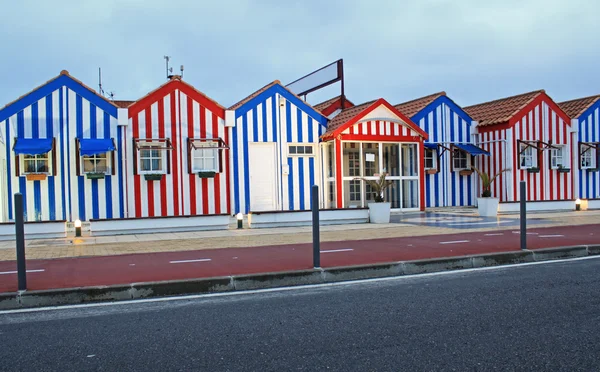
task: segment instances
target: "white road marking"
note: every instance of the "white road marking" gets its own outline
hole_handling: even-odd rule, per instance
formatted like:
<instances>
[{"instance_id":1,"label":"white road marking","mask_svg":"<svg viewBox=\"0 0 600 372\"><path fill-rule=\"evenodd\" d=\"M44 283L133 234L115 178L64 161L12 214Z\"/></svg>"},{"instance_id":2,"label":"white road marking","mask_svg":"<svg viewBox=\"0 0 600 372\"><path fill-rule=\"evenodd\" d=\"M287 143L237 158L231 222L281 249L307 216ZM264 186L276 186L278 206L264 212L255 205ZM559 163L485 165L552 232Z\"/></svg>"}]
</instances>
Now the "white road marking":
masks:
<instances>
[{"instance_id":1,"label":"white road marking","mask_svg":"<svg viewBox=\"0 0 600 372\"><path fill-rule=\"evenodd\" d=\"M528 232L525 234L530 235L537 235L540 233L532 232ZM520 231L512 231L513 234L520 234Z\"/></svg>"},{"instance_id":2,"label":"white road marking","mask_svg":"<svg viewBox=\"0 0 600 372\"><path fill-rule=\"evenodd\" d=\"M135 264L129 264L129 266L135 266Z\"/></svg>"},{"instance_id":3,"label":"white road marking","mask_svg":"<svg viewBox=\"0 0 600 372\"><path fill-rule=\"evenodd\" d=\"M488 271L503 270L509 268L522 268L535 265L545 265L584 260L600 259L600 256L588 256L586 257L562 259L558 260L503 265L469 269L453 270L432 273L418 274L382 278L364 279L349 281L307 285L254 290L191 295L167 297L148 299L131 300L101 303L80 304L74 305L68 305L0 311L0 315L9 314L39 312L85 308L131 305L147 303L178 301L218 297L241 296L251 294L294 291L318 288L344 286L358 284L375 282L398 281L430 277L450 275L463 275L470 272Z\"/></svg>"},{"instance_id":4,"label":"white road marking","mask_svg":"<svg viewBox=\"0 0 600 372\"><path fill-rule=\"evenodd\" d=\"M446 224L449 226L468 225L487 225L494 224L509 223L512 221L492 221L490 222L471 222L451 223Z\"/></svg>"},{"instance_id":5,"label":"white road marking","mask_svg":"<svg viewBox=\"0 0 600 372\"><path fill-rule=\"evenodd\" d=\"M233 259L238 259L238 257L233 257Z\"/></svg>"},{"instance_id":6,"label":"white road marking","mask_svg":"<svg viewBox=\"0 0 600 372\"><path fill-rule=\"evenodd\" d=\"M26 270L27 273L30 273L43 272L46 270L44 269L38 269L36 270ZM0 272L0 275L16 274L19 272L15 271L10 271L6 272Z\"/></svg>"},{"instance_id":7,"label":"white road marking","mask_svg":"<svg viewBox=\"0 0 600 372\"><path fill-rule=\"evenodd\" d=\"M96 356L93 354L89 355L87 355L87 358L91 358Z\"/></svg>"},{"instance_id":8,"label":"white road marking","mask_svg":"<svg viewBox=\"0 0 600 372\"><path fill-rule=\"evenodd\" d=\"M188 263L199 262L204 262L211 261L211 259L196 259L192 260L186 260L172 261L168 262L171 264Z\"/></svg>"},{"instance_id":9,"label":"white road marking","mask_svg":"<svg viewBox=\"0 0 600 372\"><path fill-rule=\"evenodd\" d=\"M560 237L564 237L564 235L541 235L538 237L543 238L547 238Z\"/></svg>"},{"instance_id":10,"label":"white road marking","mask_svg":"<svg viewBox=\"0 0 600 372\"><path fill-rule=\"evenodd\" d=\"M471 241L468 240L462 240L458 241L451 241L441 242L438 244L451 244L466 243Z\"/></svg>"},{"instance_id":11,"label":"white road marking","mask_svg":"<svg viewBox=\"0 0 600 372\"><path fill-rule=\"evenodd\" d=\"M342 252L353 251L353 249L340 249L336 250L322 250L319 252L324 253L331 253Z\"/></svg>"},{"instance_id":12,"label":"white road marking","mask_svg":"<svg viewBox=\"0 0 600 372\"><path fill-rule=\"evenodd\" d=\"M502 233L494 233L490 234L484 234L484 236L501 236L505 234Z\"/></svg>"}]
</instances>

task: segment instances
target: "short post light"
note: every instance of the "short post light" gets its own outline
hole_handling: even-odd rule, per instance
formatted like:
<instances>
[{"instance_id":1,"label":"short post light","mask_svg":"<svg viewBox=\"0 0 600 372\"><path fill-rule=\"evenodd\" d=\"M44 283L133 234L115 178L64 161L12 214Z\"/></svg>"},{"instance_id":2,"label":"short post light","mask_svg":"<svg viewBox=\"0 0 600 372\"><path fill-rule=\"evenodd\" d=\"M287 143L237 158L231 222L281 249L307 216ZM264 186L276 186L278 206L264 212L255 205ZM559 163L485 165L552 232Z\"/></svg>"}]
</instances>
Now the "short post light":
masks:
<instances>
[{"instance_id":1,"label":"short post light","mask_svg":"<svg viewBox=\"0 0 600 372\"><path fill-rule=\"evenodd\" d=\"M238 229L242 229L243 227L243 214L241 212L236 215L237 221L237 227Z\"/></svg>"},{"instance_id":2,"label":"short post light","mask_svg":"<svg viewBox=\"0 0 600 372\"><path fill-rule=\"evenodd\" d=\"M80 220L78 219L74 222L75 230L75 236L77 237L81 237L81 226L82 224Z\"/></svg>"},{"instance_id":3,"label":"short post light","mask_svg":"<svg viewBox=\"0 0 600 372\"><path fill-rule=\"evenodd\" d=\"M580 211L581 209L581 199L577 198L579 199L576 199L575 203L576 207L576 211Z\"/></svg>"}]
</instances>

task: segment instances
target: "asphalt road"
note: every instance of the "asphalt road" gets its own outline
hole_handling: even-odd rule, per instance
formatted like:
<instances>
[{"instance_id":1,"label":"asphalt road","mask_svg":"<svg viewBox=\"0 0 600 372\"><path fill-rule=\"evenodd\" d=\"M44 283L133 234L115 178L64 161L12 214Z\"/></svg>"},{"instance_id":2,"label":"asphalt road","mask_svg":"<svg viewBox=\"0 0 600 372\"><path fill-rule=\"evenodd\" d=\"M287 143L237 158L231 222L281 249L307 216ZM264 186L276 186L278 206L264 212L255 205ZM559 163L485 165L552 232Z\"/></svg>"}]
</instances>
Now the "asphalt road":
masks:
<instances>
[{"instance_id":1,"label":"asphalt road","mask_svg":"<svg viewBox=\"0 0 600 372\"><path fill-rule=\"evenodd\" d=\"M308 269L312 268L312 243L244 248L210 249L195 251L185 251L39 260L27 261L28 279L28 289L35 290L121 284L209 277ZM326 242L321 243L321 267L347 266L479 254L518 251L520 247L520 235L518 230L498 230L452 234L350 241ZM528 248L532 249L591 244L600 244L598 234L599 224L528 229ZM16 261L0 261L0 292L17 292Z\"/></svg>"},{"instance_id":2,"label":"asphalt road","mask_svg":"<svg viewBox=\"0 0 600 372\"><path fill-rule=\"evenodd\" d=\"M184 300L56 310L30 313L0 314L0 371L389 371L599 371L600 364L600 258L589 259L406 278L392 280Z\"/></svg>"}]
</instances>

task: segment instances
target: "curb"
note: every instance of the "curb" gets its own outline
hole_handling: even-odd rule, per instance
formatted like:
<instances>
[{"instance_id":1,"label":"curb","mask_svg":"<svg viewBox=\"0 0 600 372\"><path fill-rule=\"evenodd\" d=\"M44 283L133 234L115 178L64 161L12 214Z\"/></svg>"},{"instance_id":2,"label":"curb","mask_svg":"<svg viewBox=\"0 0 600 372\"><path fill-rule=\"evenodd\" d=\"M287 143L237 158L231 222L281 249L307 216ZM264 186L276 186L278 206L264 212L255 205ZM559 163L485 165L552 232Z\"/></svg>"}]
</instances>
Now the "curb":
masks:
<instances>
[{"instance_id":1,"label":"curb","mask_svg":"<svg viewBox=\"0 0 600 372\"><path fill-rule=\"evenodd\" d=\"M600 245L588 245L543 249L453 257L344 267L322 268L294 271L239 275L209 278L127 284L123 285L88 287L19 292L0 294L0 310L119 301L174 296L250 290L340 282L354 280L390 277L466 269L555 260L600 255Z\"/></svg>"}]
</instances>

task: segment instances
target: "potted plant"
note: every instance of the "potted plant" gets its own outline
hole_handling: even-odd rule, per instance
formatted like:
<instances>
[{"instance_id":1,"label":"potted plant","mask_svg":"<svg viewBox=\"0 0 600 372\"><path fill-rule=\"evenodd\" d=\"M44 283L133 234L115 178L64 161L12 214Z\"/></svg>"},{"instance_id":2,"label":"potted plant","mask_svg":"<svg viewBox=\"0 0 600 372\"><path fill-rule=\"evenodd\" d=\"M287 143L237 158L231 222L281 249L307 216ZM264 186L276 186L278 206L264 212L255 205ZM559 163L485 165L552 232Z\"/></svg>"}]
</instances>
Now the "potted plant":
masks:
<instances>
[{"instance_id":1,"label":"potted plant","mask_svg":"<svg viewBox=\"0 0 600 372\"><path fill-rule=\"evenodd\" d=\"M150 181L154 181L161 180L163 176L163 174L161 173L147 173L149 174L144 174L144 176L145 180Z\"/></svg>"},{"instance_id":2,"label":"potted plant","mask_svg":"<svg viewBox=\"0 0 600 372\"><path fill-rule=\"evenodd\" d=\"M214 178L216 174L216 172L214 171L199 171L198 174L199 178Z\"/></svg>"},{"instance_id":3,"label":"potted plant","mask_svg":"<svg viewBox=\"0 0 600 372\"><path fill-rule=\"evenodd\" d=\"M570 168L567 168L562 165L563 164L558 164L558 166L557 171L562 173L566 173L570 172Z\"/></svg>"},{"instance_id":4,"label":"potted plant","mask_svg":"<svg viewBox=\"0 0 600 372\"><path fill-rule=\"evenodd\" d=\"M104 179L105 177L105 173L97 172L88 172L90 173L86 173L86 178L89 179Z\"/></svg>"},{"instance_id":5,"label":"potted plant","mask_svg":"<svg viewBox=\"0 0 600 372\"><path fill-rule=\"evenodd\" d=\"M390 218L391 202L384 202L384 193L387 188L393 186L393 181L386 180L387 173L384 172L379 175L375 174L375 176L379 176L379 180L372 180L361 178L363 180L371 187L373 194L375 203L368 203L369 213L369 218L371 223L390 223Z\"/></svg>"},{"instance_id":6,"label":"potted plant","mask_svg":"<svg viewBox=\"0 0 600 372\"><path fill-rule=\"evenodd\" d=\"M539 173L540 170L539 167L531 167L527 169L527 172L530 173Z\"/></svg>"},{"instance_id":7,"label":"potted plant","mask_svg":"<svg viewBox=\"0 0 600 372\"><path fill-rule=\"evenodd\" d=\"M478 211L480 216L492 217L497 215L499 200L500 199L492 197L491 190L491 185L499 175L508 170L506 169L502 170L496 174L492 177L475 167L471 167L476 171L480 178L482 183L482 192L481 197L477 198L478 207Z\"/></svg>"},{"instance_id":8,"label":"potted plant","mask_svg":"<svg viewBox=\"0 0 600 372\"><path fill-rule=\"evenodd\" d=\"M431 169L426 169L426 173L430 175L437 174L438 172L439 171L435 168L429 168Z\"/></svg>"}]
</instances>

